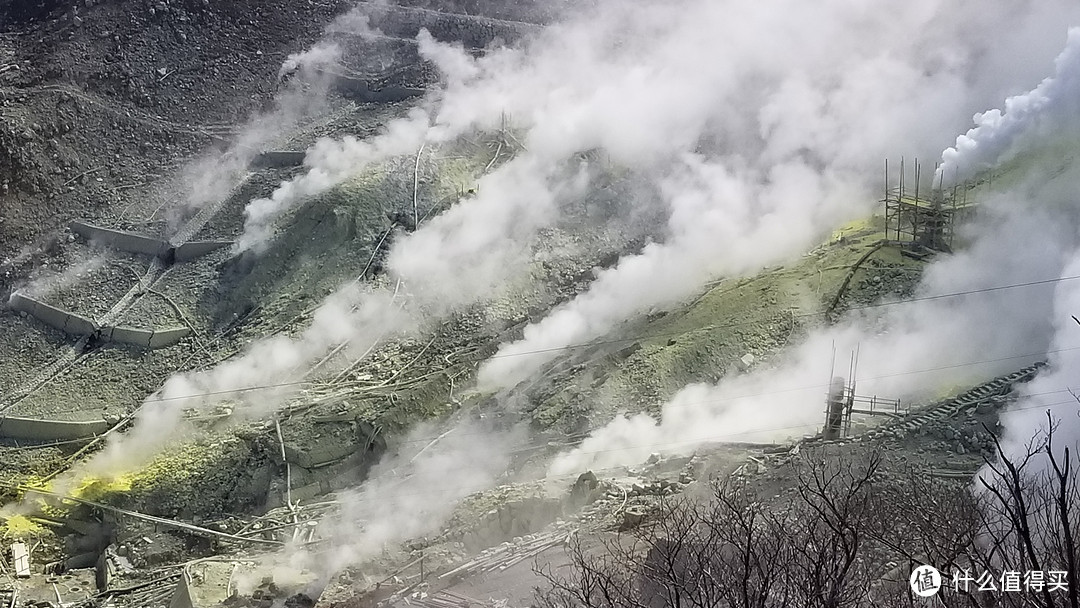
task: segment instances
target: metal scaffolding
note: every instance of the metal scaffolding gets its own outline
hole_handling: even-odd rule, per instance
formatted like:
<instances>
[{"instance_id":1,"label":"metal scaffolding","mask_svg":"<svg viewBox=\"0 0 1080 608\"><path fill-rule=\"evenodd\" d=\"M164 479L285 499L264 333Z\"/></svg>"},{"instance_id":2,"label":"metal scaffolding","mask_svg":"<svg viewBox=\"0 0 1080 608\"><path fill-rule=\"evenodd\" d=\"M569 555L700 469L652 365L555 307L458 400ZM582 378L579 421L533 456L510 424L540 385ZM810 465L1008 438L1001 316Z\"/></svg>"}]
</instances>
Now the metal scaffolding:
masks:
<instances>
[{"instance_id":1,"label":"metal scaffolding","mask_svg":"<svg viewBox=\"0 0 1080 608\"><path fill-rule=\"evenodd\" d=\"M905 161L901 159L897 182L890 181L889 164L886 158L885 165L883 202L885 207L885 235L888 240L914 243L936 251L952 251L954 239L954 227L958 220L969 214L973 206L967 200L968 184L955 184L949 192L942 187L942 176L938 177L939 182L936 188L932 187L933 176L929 188L921 187L923 181L920 163L916 158L912 172L913 185L909 185L906 172Z\"/></svg>"},{"instance_id":2,"label":"metal scaffolding","mask_svg":"<svg viewBox=\"0 0 1080 608\"><path fill-rule=\"evenodd\" d=\"M822 431L822 439L833 440L850 436L853 416L857 414L863 416L882 416L897 418L909 413L909 406L898 399L883 398L876 396L866 396L856 394L856 382L859 348L851 353L847 379L851 379L850 385L843 376L831 376L828 393L826 399L825 424ZM831 366L835 371L835 349Z\"/></svg>"}]
</instances>

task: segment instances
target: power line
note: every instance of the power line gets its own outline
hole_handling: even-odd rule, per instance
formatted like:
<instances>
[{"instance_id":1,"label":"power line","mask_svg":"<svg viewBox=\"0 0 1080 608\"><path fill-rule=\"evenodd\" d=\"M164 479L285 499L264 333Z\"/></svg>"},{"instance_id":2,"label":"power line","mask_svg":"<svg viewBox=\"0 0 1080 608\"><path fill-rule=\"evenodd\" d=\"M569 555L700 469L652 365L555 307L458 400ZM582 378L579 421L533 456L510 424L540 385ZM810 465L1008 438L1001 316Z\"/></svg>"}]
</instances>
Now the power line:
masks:
<instances>
[{"instance_id":1,"label":"power line","mask_svg":"<svg viewBox=\"0 0 1080 608\"><path fill-rule=\"evenodd\" d=\"M575 452L580 455L599 454L632 450L661 450L681 447L694 448L714 444L723 448L724 441L710 439L641 444L624 445L616 448L608 448ZM792 430L817 426L810 424L805 424L754 430L726 435L722 437L733 437L785 430ZM412 496L443 496L460 493L451 489L439 491L434 491L429 488L423 490L398 493L393 493L393 497ZM1043 404L1009 409L1008 412L1047 408L1059 405L1072 404L1080 406L1075 399L1047 404ZM386 492L386 486L372 486L372 490L381 501L389 498L381 494ZM390 487L399 487L407 482L410 477L404 477L394 481ZM505 453L509 455L530 451L530 448L519 448ZM580 472L555 476L571 478L578 475ZM467 493L466 497L485 490L478 490ZM425 478L424 485L429 486L431 481ZM585 462L584 468L591 465ZM777 442L778 447L785 445ZM626 465L611 465L615 466L628 466Z\"/></svg>"},{"instance_id":2,"label":"power line","mask_svg":"<svg viewBox=\"0 0 1080 608\"><path fill-rule=\"evenodd\" d=\"M456 364L465 363L477 363L492 359L565 351L596 346L635 342L645 340L676 337L696 333L756 324L758 322L748 320L719 324L714 324L681 331L641 335L634 337L599 340L556 347L511 353L495 353L487 357L477 357L459 360ZM869 310L924 301L934 301L949 298L1001 291L1011 289L1044 285L1080 279L1080 274L1056 278L995 286L928 296L923 296L894 301L873 303L855 307L849 307L847 311ZM301 385L318 385L317 381L300 380L272 384L258 385L230 390L203 392L201 396L209 396L231 394L269 388L280 388ZM805 319L823 316L824 312L791 313L791 319ZM162 401L187 398L177 398L158 398ZM1042 354L1035 354L1029 356L1042 356ZM1049 351L1047 354L1060 351Z\"/></svg>"},{"instance_id":3,"label":"power line","mask_svg":"<svg viewBox=\"0 0 1080 608\"><path fill-rule=\"evenodd\" d=\"M1072 275L1058 278L1018 283L912 298L901 301L875 303L848 309L853 310L871 309L923 301L927 301L1020 288L1051 284L1066 281L1080 279L1080 275ZM488 358L497 358L501 356L514 356L572 349L603 344L617 343L682 335L696 332L735 327L752 323L752 320L718 325L712 325L683 331L639 336L635 338L617 339L579 344L556 348L501 355L496 354ZM1080 347L1073 347L986 360L966 362L858 379L864 381L924 373L1019 359L1035 358L1080 349ZM270 384L262 384L234 389L214 391L206 391L194 396L156 397L155 401L176 401L226 395L235 395L255 391L318 384L308 379ZM793 388L726 399L733 400L782 393L827 388L827 385L814 385L805 387ZM824 313L806 313L799 315L792 314L792 318L805 318L817 316ZM463 359L456 363L483 362L484 358Z\"/></svg>"},{"instance_id":4,"label":"power line","mask_svg":"<svg viewBox=\"0 0 1080 608\"><path fill-rule=\"evenodd\" d=\"M750 320L720 324L716 324L675 332L669 332L617 339L597 340L558 347L502 354L497 353L483 358L477 357L460 360L456 364L472 362L476 363L491 359L557 352L594 346L624 343L661 338L668 338L700 332L731 328L758 323ZM1018 288L1030 287L1080 279L1080 274L1056 278L995 286L928 296L924 296L889 302L881 302L848 308L848 311L867 310L901 305L923 301L932 301L961 296L988 293ZM203 392L198 396L210 396L232 394L272 388L280 388L302 385L318 385L317 381L299 380L272 384L257 385L229 390ZM824 315L823 311L812 313L791 314L792 319L800 318L805 319ZM1070 349L1062 349L1058 351L1013 357L1009 359L1021 358L1028 356L1041 356ZM194 398L198 397L176 397L174 398L158 398L159 401Z\"/></svg>"},{"instance_id":5,"label":"power line","mask_svg":"<svg viewBox=\"0 0 1080 608\"><path fill-rule=\"evenodd\" d=\"M721 403L732 403L742 400L786 393L820 390L824 391L829 388L829 384L825 383L768 391L729 396L722 398L680 402L683 406L706 405L713 405ZM987 359L943 366L937 366L861 379L869 380L927 373L948 369L1006 361L1021 358L1032 358L1040 353L1021 355L992 359ZM783 427L759 429L733 435L735 436L801 428L817 427L818 423L809 423L790 427ZM1034 397L1062 393L1071 391L1068 387L1056 390L1037 393L1028 393L1023 397ZM430 438L398 440L397 444L403 444L429 442ZM1073 402L1066 401L1049 404L1040 404L1032 407L1047 407ZM473 433L464 433L465 436L485 436L491 434L487 432L477 432ZM1080 350L1080 346L1066 349L1058 349L1049 353ZM1007 411L1015 411L1029 408L1013 408ZM227 391L231 393L236 391Z\"/></svg>"},{"instance_id":6,"label":"power line","mask_svg":"<svg viewBox=\"0 0 1080 608\"><path fill-rule=\"evenodd\" d=\"M682 331L637 336L629 338L602 340L597 340L558 347L511 353L494 354L487 359L522 356L582 348L599 345L614 344L644 340L673 337L699 332L756 324L758 322L749 320L720 324L715 324ZM847 311L869 310L925 301L932 301L956 297L1001 291L1010 289L1043 285L1080 279L1080 274L1058 278L996 286L928 296L913 297L903 300L880 302L851 307ZM815 312L811 313L791 313L792 318L804 319L824 316L825 312Z\"/></svg>"},{"instance_id":7,"label":"power line","mask_svg":"<svg viewBox=\"0 0 1080 608\"><path fill-rule=\"evenodd\" d=\"M1080 350L1079 346L991 359L986 359L932 367L869 377L858 378L859 381L865 381L919 374L951 369L1022 359L1042 358L1048 355ZM268 389L292 387L318 384L309 380L299 380L287 382L255 385L236 389L203 392L193 396L161 397L154 398L159 401L196 400L202 397L232 395ZM747 396L761 396L771 394L808 390L816 388L827 388L829 384L822 384L802 387L785 389ZM482 361L481 358L476 360L463 360L458 363L472 361Z\"/></svg>"},{"instance_id":8,"label":"power line","mask_svg":"<svg viewBox=\"0 0 1080 608\"><path fill-rule=\"evenodd\" d=\"M808 387L804 387L715 399L693 401L681 403L681 405L704 405L731 402L763 396L788 392L799 392L817 389L828 389L827 383ZM722 436L725 437L734 437L762 433L820 426L820 422L789 426L757 429ZM1074 398L1064 401L1028 406L1009 408L1004 411L1008 412L1048 407L1071 403L1080 405ZM1066 387L1061 389L1024 394L1023 398L1035 397L1070 392L1070 388ZM397 444L419 443L432 441L429 438L398 440ZM481 436L491 434L486 432L455 433L456 435L471 436ZM528 448L519 451L529 451L535 447L541 447L545 444L536 444ZM941 400L935 403L949 402L957 397ZM582 439L565 445L579 444L586 439ZM911 414L918 414L920 408L907 412ZM632 449L636 446L631 446L627 448L615 448L614 452L621 449ZM653 420L662 425L662 420Z\"/></svg>"},{"instance_id":9,"label":"power line","mask_svg":"<svg viewBox=\"0 0 1080 608\"><path fill-rule=\"evenodd\" d=\"M571 452L580 455L591 455L633 450L658 450L682 447L695 447L707 445L728 443L727 439L744 436L790 430L817 428L818 423L801 424L748 430L704 439L646 444L633 444L616 447L591 450L582 450L578 448ZM1046 409L1069 404L1080 406L1076 398L1067 400L1009 408L1005 409L1006 414L1021 411L1036 409ZM1028 393L1025 397L1041 396L1072 391L1067 387L1061 389L1036 393ZM504 452L509 455L527 452L539 447L544 447L544 443ZM805 389L790 389L714 401L724 401L796 390L809 390ZM564 448L570 445L580 445L590 438L586 438L570 444L564 444L558 447ZM429 442L428 438L412 440L405 440L398 443ZM435 495L439 492L417 492L416 495ZM491 433L464 433L464 435L491 435ZM917 370L910 373L921 373L928 370ZM784 444L777 442L778 446Z\"/></svg>"}]
</instances>

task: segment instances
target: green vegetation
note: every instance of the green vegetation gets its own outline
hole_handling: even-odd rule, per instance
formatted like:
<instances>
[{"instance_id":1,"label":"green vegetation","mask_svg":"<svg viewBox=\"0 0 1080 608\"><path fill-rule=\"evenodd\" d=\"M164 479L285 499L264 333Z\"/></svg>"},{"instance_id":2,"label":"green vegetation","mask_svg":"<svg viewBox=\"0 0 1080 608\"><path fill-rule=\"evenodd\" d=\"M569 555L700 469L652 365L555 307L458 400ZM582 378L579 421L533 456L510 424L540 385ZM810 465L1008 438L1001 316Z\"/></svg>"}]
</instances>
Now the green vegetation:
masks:
<instances>
[{"instance_id":1,"label":"green vegetation","mask_svg":"<svg viewBox=\"0 0 1080 608\"><path fill-rule=\"evenodd\" d=\"M740 360L749 353L758 362L769 358L800 339L812 327L825 322L824 314L853 265L881 239L881 218L870 218L842 227L833 239L790 265L765 270L752 277L717 281L682 307L628 324L610 342L573 361L574 366L552 371L553 382L532 414L539 426L575 431L605 422L618 411L658 413L659 407L678 390L691 382L712 382L743 367ZM904 256L894 246L878 248L851 277L837 312L893 294L909 292L919 279L923 263Z\"/></svg>"}]
</instances>

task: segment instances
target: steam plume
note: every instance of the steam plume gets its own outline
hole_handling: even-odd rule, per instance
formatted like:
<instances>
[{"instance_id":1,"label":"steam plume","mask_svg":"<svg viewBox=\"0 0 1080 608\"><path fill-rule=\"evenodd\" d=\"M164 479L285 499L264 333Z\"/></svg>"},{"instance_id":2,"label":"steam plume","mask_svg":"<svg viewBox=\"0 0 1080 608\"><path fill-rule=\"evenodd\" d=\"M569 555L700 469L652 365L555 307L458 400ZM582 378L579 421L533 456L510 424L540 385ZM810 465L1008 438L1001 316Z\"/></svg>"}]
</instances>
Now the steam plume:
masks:
<instances>
[{"instance_id":1,"label":"steam plume","mask_svg":"<svg viewBox=\"0 0 1080 608\"><path fill-rule=\"evenodd\" d=\"M1069 309L1080 306L1080 285L1073 279L1080 271L1080 237L1072 228L1080 217L1075 185L1080 182L1080 169L1072 158L1054 159L1009 188L984 199L979 218L961 234L972 243L958 255L945 256L927 268L913 303L900 303L849 318L841 327L816 331L792 353L768 369L713 385L695 384L683 389L665 406L659 421L644 415L619 419L594 433L581 447L561 457L552 465L552 473L567 473L587 467L639 462L652 450L691 451L695 446L712 441L783 438L820 429L829 376L828 355L831 347L844 354L860 346L859 385L861 394L921 399L935 395L939 387L976 382L1050 355L1051 370L1023 389L1027 396L1005 420L1007 441L1014 446L1024 446L1045 420L1040 405L1058 409L1077 407L1066 389L1080 359L1076 352L1080 334ZM1077 30L1070 30L1067 45L1055 63L1056 74L1027 94L1009 98L1005 112L991 111L999 128L976 128L958 142L964 144L945 152L946 172L955 167L990 166L1023 153L1035 157L1058 140L1043 136L1074 137L1079 127L1069 74L1080 67ZM1079 434L1069 425L1070 438Z\"/></svg>"},{"instance_id":2,"label":"steam plume","mask_svg":"<svg viewBox=\"0 0 1080 608\"><path fill-rule=\"evenodd\" d=\"M559 221L559 197L579 193L580 175L557 168L578 153L599 148L613 162L660 186L661 203L669 213L662 240L603 274L590 291L526 331L525 339L501 354L519 354L522 364L489 363L482 373L488 387L507 387L535 373L540 359L527 356L536 350L561 347L607 334L620 321L655 308L671 307L714 276L747 273L794 255L841 218L867 211L873 199L863 176L875 175L880 158L905 145L908 149L942 150L942 133L956 133L974 108L985 107L1012 83L996 81L1003 56L997 47L1012 50L1046 34L1023 27L1024 21L1075 16L1076 9L1064 3L982 2L978 7L924 0L900 4L886 15L876 8L834 0L813 4L682 1L662 6L620 2L603 3L595 12L544 31L524 46L473 57L421 34L422 54L438 65L446 82L428 101L369 141L321 141L308 153L306 173L249 206L240 250L267 246L275 221L305 198L331 187L362 168L400 154L412 154L424 142L437 144L476 130L494 129L503 113L511 115L525 151L481 182L478 196L422 226L411 236L398 240L390 256L390 272L406 281L415 301L400 315L389 310L389 293L345 293L320 310L321 320L296 340L275 339L255 346L238 362L204 373L169 380L162 394L176 398L147 410L129 437L161 437L180 404L208 405L218 394L278 381L282 370L309 364L342 338L370 342L386 335L383 331L434 322L455 307L491 298L492 292L529 270L527 245L540 229ZM794 414L793 425L806 427L819 411L828 371L821 365L823 348L835 341L841 352L866 336L865 326L856 322L814 337L792 355L790 367L717 386L691 386L673 401L661 423L638 418L599 432L578 456L676 441L689 426L692 443L706 440L707 430L723 436L768 432L750 423L750 411L768 421ZM882 391L901 383L887 375L983 353L988 340L965 332L978 323L1018 323L989 353L1015 354L1018 343L1046 347L1050 335L1048 317L1031 314L1032 308L1014 295L970 306L942 302L940 320L928 324L909 307L896 314L896 330L864 350L864 367ZM1006 217L1033 231L1044 231L1037 247L1008 249L1011 257L1001 273L989 273L988 260L1003 260L993 255L995 222L989 220L980 241L987 259L958 257L930 273L921 294L1032 276L1035 269L1060 272L1060 255L1033 259L1070 237L1039 214L1009 213L1007 200L999 203ZM392 535L393 515L362 490L359 505L349 518L363 523L373 541L398 538ZM467 490L493 479L488 461L476 455L444 479L466 481ZM701 409L697 404L747 396L744 405ZM764 392L791 389L791 401L762 400ZM103 459L124 457L126 440L111 444ZM429 525L441 512L417 511L416 521ZM951 353L926 359L932 344ZM1047 310L1047 298L1036 299L1035 313ZM965 31L996 32L970 40ZM587 460L562 461L559 467L575 467ZM1028 57L1039 70L1043 56Z\"/></svg>"},{"instance_id":3,"label":"steam plume","mask_svg":"<svg viewBox=\"0 0 1080 608\"><path fill-rule=\"evenodd\" d=\"M408 448L380 463L362 486L341 496L342 510L339 516L324 524L334 531L334 548L323 560L322 570L331 572L377 555L385 546L436 532L460 500L473 493L490 487L508 466L510 449L524 437L520 432L485 428L477 422L462 421L439 435L432 425L421 425L411 433L402 445ZM475 441L477 434L486 436L486 441Z\"/></svg>"},{"instance_id":4,"label":"steam plume","mask_svg":"<svg viewBox=\"0 0 1080 608\"><path fill-rule=\"evenodd\" d=\"M814 16L801 15L831 32L820 38L792 25L793 14L745 7L734 20L727 5L685 2L676 13L657 14L634 5L611 20L646 42L612 53L610 36L570 37L574 55L592 60L558 86L529 138L549 141L540 135L558 124L561 134L575 133L580 143L598 143L629 167L655 167L670 216L663 240L602 273L588 291L525 329L522 339L505 345L479 372L483 388L506 389L531 376L565 347L602 337L622 320L681 303L709 279L750 273L804 251L842 218L871 212L877 197L868 190L869 160L887 156L900 140L921 146L954 129L952 118L978 93L964 83L984 79L982 71L994 63L979 47L958 45L948 33L962 21L948 6L919 3L887 16L866 8L857 17L874 25L863 31L845 29L852 7L840 2L816 5ZM884 54L856 52L862 44L881 48L862 36L872 31L876 41L889 39L892 27L920 29L930 15L937 25L926 30L923 41L906 37ZM724 69L695 73L677 58L708 47L731 63ZM745 26L747 21L776 34L756 42L728 29ZM894 87L920 93L898 97L884 92ZM574 81L576 73L589 73L588 85ZM627 56L640 65L635 69L621 64ZM717 33L712 43L702 40L705 31ZM640 133L650 137L647 143L635 139ZM613 99L630 100L617 107Z\"/></svg>"},{"instance_id":5,"label":"steam plume","mask_svg":"<svg viewBox=\"0 0 1080 608\"><path fill-rule=\"evenodd\" d=\"M1012 146L1023 136L1053 136L1053 133L1038 127L1061 117L1075 116L1080 110L1080 28L1070 28L1065 48L1055 60L1055 73L1029 92L1007 98L1002 109L992 109L973 116L976 126L957 138L955 146L949 148L943 153L938 175L950 179L964 180L972 176L976 171L988 168L1005 159Z\"/></svg>"}]
</instances>

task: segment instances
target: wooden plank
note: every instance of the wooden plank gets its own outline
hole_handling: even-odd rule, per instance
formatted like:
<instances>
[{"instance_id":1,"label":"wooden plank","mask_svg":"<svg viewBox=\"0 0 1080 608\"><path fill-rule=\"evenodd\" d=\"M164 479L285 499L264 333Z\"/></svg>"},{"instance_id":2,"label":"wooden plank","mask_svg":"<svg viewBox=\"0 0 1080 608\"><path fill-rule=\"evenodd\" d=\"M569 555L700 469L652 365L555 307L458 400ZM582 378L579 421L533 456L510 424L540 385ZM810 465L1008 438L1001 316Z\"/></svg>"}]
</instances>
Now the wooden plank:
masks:
<instances>
[{"instance_id":1,"label":"wooden plank","mask_svg":"<svg viewBox=\"0 0 1080 608\"><path fill-rule=\"evenodd\" d=\"M14 543L10 546L15 569L16 576L20 578L27 578L31 576L29 553L27 546L23 543Z\"/></svg>"}]
</instances>

